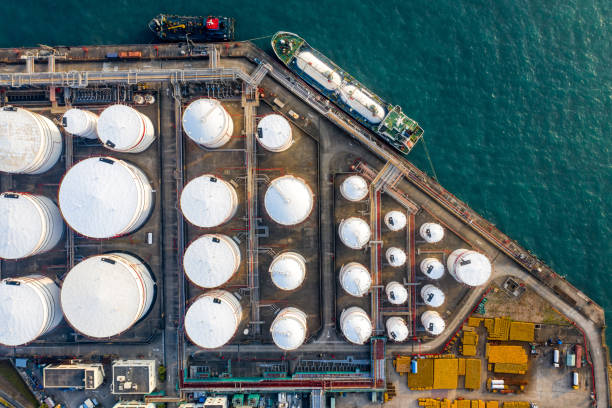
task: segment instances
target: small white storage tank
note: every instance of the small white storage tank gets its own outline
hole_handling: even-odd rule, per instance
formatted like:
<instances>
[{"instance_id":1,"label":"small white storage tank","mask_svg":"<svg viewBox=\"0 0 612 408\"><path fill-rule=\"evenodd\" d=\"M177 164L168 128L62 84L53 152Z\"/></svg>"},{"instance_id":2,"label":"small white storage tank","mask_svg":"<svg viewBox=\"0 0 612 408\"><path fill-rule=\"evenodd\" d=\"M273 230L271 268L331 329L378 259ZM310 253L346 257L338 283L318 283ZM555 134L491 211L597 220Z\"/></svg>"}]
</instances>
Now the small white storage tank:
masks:
<instances>
[{"instance_id":1,"label":"small white storage tank","mask_svg":"<svg viewBox=\"0 0 612 408\"><path fill-rule=\"evenodd\" d=\"M188 137L198 144L208 148L218 148L226 144L232 136L234 125L231 117L218 100L203 98L190 103L183 113L182 120L182 125L184 130Z\"/></svg>"},{"instance_id":2,"label":"small white storage tank","mask_svg":"<svg viewBox=\"0 0 612 408\"><path fill-rule=\"evenodd\" d=\"M427 284L422 287L421 292L421 296L425 304L425 305L436 308L441 306L445 301L445 296L442 290L435 286L431 284Z\"/></svg>"},{"instance_id":3,"label":"small white storage tank","mask_svg":"<svg viewBox=\"0 0 612 408\"><path fill-rule=\"evenodd\" d=\"M425 329L428 334L436 336L440 334L444 331L445 327L445 323L439 313L435 311L428 310L421 315L421 321Z\"/></svg>"},{"instance_id":4,"label":"small white storage tank","mask_svg":"<svg viewBox=\"0 0 612 408\"><path fill-rule=\"evenodd\" d=\"M229 281L239 268L241 259L240 251L238 245L229 237L225 235L215 234L208 234L200 237L191 243L186 249L183 260L183 265L187 278L196 285L205 288L214 288L222 285Z\"/></svg>"},{"instance_id":5,"label":"small white storage tank","mask_svg":"<svg viewBox=\"0 0 612 408\"><path fill-rule=\"evenodd\" d=\"M128 330L147 313L153 301L155 289L155 284L147 267L137 258L129 254L115 252L90 257L75 265L66 276L62 285L61 294L61 305L67 322L77 331L90 338L109 338L120 334Z\"/></svg>"},{"instance_id":6,"label":"small white storage tank","mask_svg":"<svg viewBox=\"0 0 612 408\"><path fill-rule=\"evenodd\" d=\"M110 106L103 111L98 119L97 128L98 137L105 147L118 152L137 153L144 151L155 141L155 130L151 121L147 116L132 108L126 105L117 104Z\"/></svg>"},{"instance_id":7,"label":"small white storage tank","mask_svg":"<svg viewBox=\"0 0 612 408\"><path fill-rule=\"evenodd\" d=\"M394 316L387 319L386 324L387 331L388 337L392 340L396 342L402 342L406 340L409 334L409 330L405 320L400 317Z\"/></svg>"},{"instance_id":8,"label":"small white storage tank","mask_svg":"<svg viewBox=\"0 0 612 408\"><path fill-rule=\"evenodd\" d=\"M421 261L420 266L421 272L426 276L431 279L436 280L441 278L444 274L444 265L438 259L434 258L426 258Z\"/></svg>"},{"instance_id":9,"label":"small white storage tank","mask_svg":"<svg viewBox=\"0 0 612 408\"><path fill-rule=\"evenodd\" d=\"M136 230L144 223L152 211L154 202L152 188L146 175L139 169L124 161L109 157L93 157L81 161L74 165L65 175L60 185L59 192L59 206L65 220L73 230L82 235L93 238L111 238L127 234Z\"/></svg>"},{"instance_id":10,"label":"small white storage tank","mask_svg":"<svg viewBox=\"0 0 612 408\"><path fill-rule=\"evenodd\" d=\"M188 309L185 315L185 332L191 342L202 348L208 349L212 349L220 347L227 343L234 335L239 325L242 318L242 309L240 303L230 292L223 290L213 290L199 296L191 305Z\"/></svg>"},{"instance_id":11,"label":"small white storage tank","mask_svg":"<svg viewBox=\"0 0 612 408\"><path fill-rule=\"evenodd\" d=\"M341 221L339 228L339 235L342 242L351 249L361 249L369 242L371 235L370 225L363 219L355 217L351 217Z\"/></svg>"},{"instance_id":12,"label":"small white storage tank","mask_svg":"<svg viewBox=\"0 0 612 408\"><path fill-rule=\"evenodd\" d=\"M484 255L474 250L462 249L457 249L451 253L447 260L447 265L450 273L457 281L470 286L479 286L485 284L491 275L492 267L488 258Z\"/></svg>"},{"instance_id":13,"label":"small white storage tank","mask_svg":"<svg viewBox=\"0 0 612 408\"><path fill-rule=\"evenodd\" d=\"M384 218L385 223L388 228L392 231L397 231L401 230L406 227L407 220L406 215L402 212L393 210L387 213Z\"/></svg>"},{"instance_id":14,"label":"small white storage tank","mask_svg":"<svg viewBox=\"0 0 612 408\"><path fill-rule=\"evenodd\" d=\"M370 318L362 308L358 307L351 307L344 310L340 317L340 326L343 333L348 341L355 344L363 344L371 337L372 331L372 326Z\"/></svg>"},{"instance_id":15,"label":"small white storage tank","mask_svg":"<svg viewBox=\"0 0 612 408\"><path fill-rule=\"evenodd\" d=\"M55 165L60 157L62 150L62 140L60 132L56 125L49 119L39 114L24 109L7 106L0 109L0 171L17 174L39 174L47 171Z\"/></svg>"},{"instance_id":16,"label":"small white storage tank","mask_svg":"<svg viewBox=\"0 0 612 408\"><path fill-rule=\"evenodd\" d=\"M230 220L235 214L237 209L238 203L237 193L232 185L225 181L212 175L207 174L196 178L192 180L183 188L180 199L180 205L182 213L189 222L196 226L205 228L218 226Z\"/></svg>"},{"instance_id":17,"label":"small white storage tank","mask_svg":"<svg viewBox=\"0 0 612 408\"><path fill-rule=\"evenodd\" d=\"M0 195L0 259L16 259L28 257L48 251L55 247L61 239L64 231L64 224L59 209L51 200L43 196L23 193L5 192Z\"/></svg>"},{"instance_id":18,"label":"small white storage tank","mask_svg":"<svg viewBox=\"0 0 612 408\"><path fill-rule=\"evenodd\" d=\"M443 227L438 224L434 223L425 223L421 225L419 230L421 237L428 243L436 243L442 240L444 236L444 231Z\"/></svg>"},{"instance_id":19,"label":"small white storage tank","mask_svg":"<svg viewBox=\"0 0 612 408\"><path fill-rule=\"evenodd\" d=\"M305 278L306 268L304 257L295 252L284 252L274 258L269 268L271 278L276 287L286 291L297 289L303 282Z\"/></svg>"},{"instance_id":20,"label":"small white storage tank","mask_svg":"<svg viewBox=\"0 0 612 408\"><path fill-rule=\"evenodd\" d=\"M345 179L340 186L340 192L342 196L346 199L350 201L357 202L363 200L367 196L369 191L367 182L364 178L358 175L352 175Z\"/></svg>"},{"instance_id":21,"label":"small white storage tank","mask_svg":"<svg viewBox=\"0 0 612 408\"><path fill-rule=\"evenodd\" d=\"M272 180L265 194L264 202L266 211L271 218L276 222L283 225L296 225L306 220L312 211L314 204L314 197L312 191L305 181L300 178L290 175L286 175Z\"/></svg>"},{"instance_id":22,"label":"small white storage tank","mask_svg":"<svg viewBox=\"0 0 612 408\"><path fill-rule=\"evenodd\" d=\"M260 120L257 129L257 140L261 146L267 150L274 152L281 152L287 150L293 142L291 125L286 118L277 114L269 114Z\"/></svg>"},{"instance_id":23,"label":"small white storage tank","mask_svg":"<svg viewBox=\"0 0 612 408\"><path fill-rule=\"evenodd\" d=\"M371 123L376 124L380 123L384 118L386 113L382 105L368 93L368 91L353 85L347 85L340 88L340 97L344 103L346 103L350 108L358 113Z\"/></svg>"},{"instance_id":24,"label":"small white storage tank","mask_svg":"<svg viewBox=\"0 0 612 408\"><path fill-rule=\"evenodd\" d=\"M301 51L296 57L296 63L300 69L306 73L310 77L322 86L328 90L335 90L342 84L342 78L333 68L322 61L309 51Z\"/></svg>"},{"instance_id":25,"label":"small white storage tank","mask_svg":"<svg viewBox=\"0 0 612 408\"><path fill-rule=\"evenodd\" d=\"M387 284L385 288L385 292L387 295L389 302L395 305L399 305L403 304L407 301L408 297L408 292L406 288L400 283L396 281L392 281Z\"/></svg>"},{"instance_id":26,"label":"small white storage tank","mask_svg":"<svg viewBox=\"0 0 612 408\"><path fill-rule=\"evenodd\" d=\"M50 278L38 275L31 275L24 277L3 279L0 283L0 344L7 346L17 346L26 344L53 330L62 320L62 314L60 304L60 289Z\"/></svg>"},{"instance_id":27,"label":"small white storage tank","mask_svg":"<svg viewBox=\"0 0 612 408\"><path fill-rule=\"evenodd\" d=\"M395 247L389 247L386 252L386 259L390 266L395 267L400 267L404 265L406 261L406 253L402 249Z\"/></svg>"},{"instance_id":28,"label":"small white storage tank","mask_svg":"<svg viewBox=\"0 0 612 408\"><path fill-rule=\"evenodd\" d=\"M298 309L293 307L287 307L280 311L272 323L270 329L274 343L280 348L284 350L294 350L300 347L305 340L307 331L307 317L305 313Z\"/></svg>"},{"instance_id":29,"label":"small white storage tank","mask_svg":"<svg viewBox=\"0 0 612 408\"><path fill-rule=\"evenodd\" d=\"M348 293L353 296L362 297L370 290L372 282L371 276L366 267L359 263L355 262L350 262L350 263L343 265L339 274L339 278L342 288Z\"/></svg>"},{"instance_id":30,"label":"small white storage tank","mask_svg":"<svg viewBox=\"0 0 612 408\"><path fill-rule=\"evenodd\" d=\"M90 111L73 108L65 112L62 118L62 125L65 131L73 135L89 139L98 139L97 128L98 116Z\"/></svg>"}]
</instances>

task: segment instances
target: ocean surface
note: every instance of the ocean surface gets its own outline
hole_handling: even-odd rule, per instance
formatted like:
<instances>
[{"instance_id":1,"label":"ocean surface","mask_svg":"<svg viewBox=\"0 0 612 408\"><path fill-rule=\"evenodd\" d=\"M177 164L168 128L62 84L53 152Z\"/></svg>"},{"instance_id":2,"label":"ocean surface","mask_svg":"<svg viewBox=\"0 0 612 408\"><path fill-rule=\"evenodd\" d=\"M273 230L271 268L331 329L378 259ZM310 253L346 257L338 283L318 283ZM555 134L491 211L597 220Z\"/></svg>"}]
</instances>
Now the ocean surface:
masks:
<instances>
[{"instance_id":1,"label":"ocean surface","mask_svg":"<svg viewBox=\"0 0 612 408\"><path fill-rule=\"evenodd\" d=\"M479 0L388 0L282 1L274 0L209 2L199 1L82 1L0 1L0 47L32 46L37 44L60 45L104 44L153 42L145 23L158 12L198 15L217 13L236 17L238 39L253 39L286 30L298 33L365 84L391 102L398 104L425 129L425 139L439 182L606 308L608 321L612 320L612 220L612 2L608 0ZM411 160L422 169L432 172L422 142L411 154ZM269 38L254 41L269 50ZM608 343L612 346L612 331L608 332Z\"/></svg>"}]
</instances>

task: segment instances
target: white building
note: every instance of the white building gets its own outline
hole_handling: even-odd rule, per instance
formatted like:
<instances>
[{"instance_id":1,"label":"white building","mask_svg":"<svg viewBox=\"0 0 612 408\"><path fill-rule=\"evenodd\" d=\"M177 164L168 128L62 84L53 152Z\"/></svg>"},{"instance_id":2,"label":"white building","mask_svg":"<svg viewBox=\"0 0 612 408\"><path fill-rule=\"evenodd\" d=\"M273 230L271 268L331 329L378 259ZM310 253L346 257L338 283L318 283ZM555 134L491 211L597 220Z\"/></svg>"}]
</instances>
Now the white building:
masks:
<instances>
[{"instance_id":1,"label":"white building","mask_svg":"<svg viewBox=\"0 0 612 408\"><path fill-rule=\"evenodd\" d=\"M343 265L340 271L339 276L340 283L343 289L349 294L356 297L363 297L371 289L372 279L370 274L366 267L359 263L355 262L350 262L350 263Z\"/></svg>"},{"instance_id":2,"label":"white building","mask_svg":"<svg viewBox=\"0 0 612 408\"><path fill-rule=\"evenodd\" d=\"M473 287L485 284L490 278L492 271L492 267L488 258L484 255L473 250L463 249L457 249L451 253L447 260L447 265L451 276L459 282Z\"/></svg>"},{"instance_id":3,"label":"white building","mask_svg":"<svg viewBox=\"0 0 612 408\"><path fill-rule=\"evenodd\" d=\"M62 139L60 131L52 121L42 115L19 108L8 106L0 108L0 159L0 172L4 172L16 174L41 174L51 169L58 161L62 152Z\"/></svg>"},{"instance_id":4,"label":"white building","mask_svg":"<svg viewBox=\"0 0 612 408\"><path fill-rule=\"evenodd\" d=\"M434 258L426 258L421 261L420 265L420 269L422 273L426 276L431 279L436 280L440 279L444 274L444 266L438 259Z\"/></svg>"},{"instance_id":5,"label":"white building","mask_svg":"<svg viewBox=\"0 0 612 408\"><path fill-rule=\"evenodd\" d=\"M281 152L287 150L293 142L291 125L286 118L277 114L269 114L260 120L257 129L257 141L266 150L274 152Z\"/></svg>"},{"instance_id":6,"label":"white building","mask_svg":"<svg viewBox=\"0 0 612 408\"><path fill-rule=\"evenodd\" d=\"M269 268L270 275L273 282L279 289L288 291L297 289L304 282L306 271L305 259L299 254L295 252L284 252L274 258Z\"/></svg>"},{"instance_id":7,"label":"white building","mask_svg":"<svg viewBox=\"0 0 612 408\"><path fill-rule=\"evenodd\" d=\"M356 344L363 344L371 337L372 331L372 324L370 318L364 310L358 307L351 307L344 310L340 317L340 327L346 339L350 342Z\"/></svg>"},{"instance_id":8,"label":"white building","mask_svg":"<svg viewBox=\"0 0 612 408\"><path fill-rule=\"evenodd\" d=\"M109 338L120 334L128 330L146 314L154 300L155 284L148 269L139 259L125 253L108 253L90 257L75 265L65 277L61 291L61 305L67 322L76 330L88 338Z\"/></svg>"},{"instance_id":9,"label":"white building","mask_svg":"<svg viewBox=\"0 0 612 408\"><path fill-rule=\"evenodd\" d=\"M64 224L58 207L49 199L43 196L24 193L5 192L0 195L0 259L20 259L49 251L57 245L63 236Z\"/></svg>"},{"instance_id":10,"label":"white building","mask_svg":"<svg viewBox=\"0 0 612 408\"><path fill-rule=\"evenodd\" d=\"M290 226L299 224L308 218L314 206L314 196L310 188L305 181L300 178L290 175L285 175L272 180L265 194L264 201L265 209L268 215L276 222L282 225Z\"/></svg>"},{"instance_id":11,"label":"white building","mask_svg":"<svg viewBox=\"0 0 612 408\"><path fill-rule=\"evenodd\" d=\"M362 176L356 175L351 175L344 180L340 186L340 192L343 197L348 200L354 202L362 201L368 195L369 191L368 185L366 180Z\"/></svg>"},{"instance_id":12,"label":"white building","mask_svg":"<svg viewBox=\"0 0 612 408\"><path fill-rule=\"evenodd\" d=\"M231 293L224 290L212 290L201 295L193 301L186 312L184 325L186 334L190 341L199 347L206 349L214 349L222 346L231 340L237 330L242 318L242 308L239 302Z\"/></svg>"},{"instance_id":13,"label":"white building","mask_svg":"<svg viewBox=\"0 0 612 408\"><path fill-rule=\"evenodd\" d=\"M354 249L362 249L369 241L371 236L371 232L369 224L361 218L351 217L341 221L339 228L339 236L342 242L348 247Z\"/></svg>"},{"instance_id":14,"label":"white building","mask_svg":"<svg viewBox=\"0 0 612 408\"><path fill-rule=\"evenodd\" d=\"M206 234L193 241L186 249L183 260L183 265L186 276L192 283L203 288L214 288L222 285L228 282L234 275L237 271L240 265L241 259L240 251L238 245L229 236L218 234Z\"/></svg>"},{"instance_id":15,"label":"white building","mask_svg":"<svg viewBox=\"0 0 612 408\"><path fill-rule=\"evenodd\" d=\"M98 137L104 146L109 149L115 151L129 153L138 153L147 149L155 140L155 130L151 121L147 116L131 107L126 105L117 104L107 107L101 114L97 123L97 131Z\"/></svg>"},{"instance_id":16,"label":"white building","mask_svg":"<svg viewBox=\"0 0 612 408\"><path fill-rule=\"evenodd\" d=\"M66 222L76 232L89 238L112 238L133 232L142 226L152 211L154 202L153 197L153 191L146 175L138 168L126 162L110 157L93 157L82 160L71 167L62 180L59 190L59 206Z\"/></svg>"},{"instance_id":17,"label":"white building","mask_svg":"<svg viewBox=\"0 0 612 408\"><path fill-rule=\"evenodd\" d=\"M203 175L192 180L184 187L181 193L180 202L181 210L187 221L196 226L206 228L218 226L227 222L235 215L238 204L238 199L236 191L232 185L225 181L212 175Z\"/></svg>"},{"instance_id":18,"label":"white building","mask_svg":"<svg viewBox=\"0 0 612 408\"><path fill-rule=\"evenodd\" d=\"M231 117L218 100L202 98L192 102L185 110L183 114L182 121L183 129L189 138L198 144L210 149L219 148L227 143L231 139L234 127L233 122Z\"/></svg>"},{"instance_id":19,"label":"white building","mask_svg":"<svg viewBox=\"0 0 612 408\"><path fill-rule=\"evenodd\" d=\"M442 240L444 236L444 231L443 227L438 224L434 223L425 223L421 225L419 230L420 236L428 243L436 243Z\"/></svg>"},{"instance_id":20,"label":"white building","mask_svg":"<svg viewBox=\"0 0 612 408\"><path fill-rule=\"evenodd\" d=\"M154 391L157 385L157 372L155 360L117 360L112 362L112 375L111 392L116 395L139 394L148 394Z\"/></svg>"},{"instance_id":21,"label":"white building","mask_svg":"<svg viewBox=\"0 0 612 408\"><path fill-rule=\"evenodd\" d=\"M276 317L271 325L270 329L274 343L280 348L287 351L294 350L300 347L305 340L307 331L307 317L305 313L298 309L293 307L288 307L281 310Z\"/></svg>"},{"instance_id":22,"label":"white building","mask_svg":"<svg viewBox=\"0 0 612 408\"><path fill-rule=\"evenodd\" d=\"M62 364L56 365L52 364L43 368L43 386L45 389L50 388L66 388L92 390L96 389L103 383L104 377L104 372L103 365L98 363L88 364Z\"/></svg>"}]
</instances>

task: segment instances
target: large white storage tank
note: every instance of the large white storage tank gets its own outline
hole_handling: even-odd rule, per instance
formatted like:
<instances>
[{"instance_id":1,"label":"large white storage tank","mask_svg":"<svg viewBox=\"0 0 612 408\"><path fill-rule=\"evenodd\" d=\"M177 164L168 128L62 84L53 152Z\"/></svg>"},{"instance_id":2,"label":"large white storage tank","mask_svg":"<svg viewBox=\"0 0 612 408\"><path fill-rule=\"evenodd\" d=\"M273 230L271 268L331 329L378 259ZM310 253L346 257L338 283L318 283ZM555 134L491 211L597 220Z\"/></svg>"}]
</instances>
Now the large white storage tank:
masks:
<instances>
[{"instance_id":1,"label":"large white storage tank","mask_svg":"<svg viewBox=\"0 0 612 408\"><path fill-rule=\"evenodd\" d=\"M307 317L305 313L298 309L293 307L287 307L280 311L272 323L270 329L274 343L280 348L284 350L294 350L300 347L305 340L307 331Z\"/></svg>"},{"instance_id":2,"label":"large white storage tank","mask_svg":"<svg viewBox=\"0 0 612 408\"><path fill-rule=\"evenodd\" d=\"M440 334L444 331L445 327L445 323L439 313L435 311L428 310L421 315L421 321L425 329L428 334L436 336Z\"/></svg>"},{"instance_id":3,"label":"large white storage tank","mask_svg":"<svg viewBox=\"0 0 612 408\"><path fill-rule=\"evenodd\" d=\"M369 191L367 181L362 177L358 175L352 175L345 179L340 186L340 192L342 196L346 199L350 201L357 202L363 200L367 196Z\"/></svg>"},{"instance_id":4,"label":"large white storage tank","mask_svg":"<svg viewBox=\"0 0 612 408\"><path fill-rule=\"evenodd\" d=\"M484 255L474 250L462 249L457 249L451 253L447 260L447 264L449 272L458 282L471 286L479 286L485 284L491 275L492 267L488 258Z\"/></svg>"},{"instance_id":5,"label":"large white storage tank","mask_svg":"<svg viewBox=\"0 0 612 408\"><path fill-rule=\"evenodd\" d=\"M409 334L409 330L405 320L397 316L393 316L386 321L386 325L388 337L392 340L396 342L402 342L406 340Z\"/></svg>"},{"instance_id":6,"label":"large white storage tank","mask_svg":"<svg viewBox=\"0 0 612 408\"><path fill-rule=\"evenodd\" d=\"M384 218L385 223L387 227L392 231L397 231L401 230L406 227L407 220L406 215L399 211L394 210L387 213Z\"/></svg>"},{"instance_id":7,"label":"large white storage tank","mask_svg":"<svg viewBox=\"0 0 612 408\"><path fill-rule=\"evenodd\" d=\"M63 236L64 224L59 210L53 202L44 196L10 192L0 193L0 259L16 259L28 257L48 251L57 245Z\"/></svg>"},{"instance_id":8,"label":"large white storage tank","mask_svg":"<svg viewBox=\"0 0 612 408\"><path fill-rule=\"evenodd\" d=\"M198 144L208 148L218 148L226 144L232 136L234 125L231 117L218 100L203 98L190 103L183 113L182 124L184 130L188 137Z\"/></svg>"},{"instance_id":9,"label":"large white storage tank","mask_svg":"<svg viewBox=\"0 0 612 408\"><path fill-rule=\"evenodd\" d=\"M436 280L440 279L444 274L444 265L438 259L434 258L426 258L421 261L420 266L421 272L426 276L431 279Z\"/></svg>"},{"instance_id":10,"label":"large white storage tank","mask_svg":"<svg viewBox=\"0 0 612 408\"><path fill-rule=\"evenodd\" d=\"M300 178L290 175L286 175L272 180L265 194L264 201L266 211L271 218L276 222L283 225L296 225L306 220L312 211L314 204L314 197L312 191L305 181Z\"/></svg>"},{"instance_id":11,"label":"large white storage tank","mask_svg":"<svg viewBox=\"0 0 612 408\"><path fill-rule=\"evenodd\" d=\"M215 234L208 234L200 237L191 243L186 250L183 259L183 265L187 278L196 285L205 288L214 288L222 285L229 281L239 268L241 259L240 251L238 245L229 237L225 235Z\"/></svg>"},{"instance_id":12,"label":"large white storage tank","mask_svg":"<svg viewBox=\"0 0 612 408\"><path fill-rule=\"evenodd\" d=\"M407 257L405 252L401 249L396 247L389 247L386 252L386 259L390 266L395 267L400 267L404 265L406 261Z\"/></svg>"},{"instance_id":13,"label":"large white storage tank","mask_svg":"<svg viewBox=\"0 0 612 408\"><path fill-rule=\"evenodd\" d=\"M62 125L65 131L73 135L89 139L98 139L97 128L98 116L92 112L75 108L71 108L65 112L62 118Z\"/></svg>"},{"instance_id":14,"label":"large white storage tank","mask_svg":"<svg viewBox=\"0 0 612 408\"><path fill-rule=\"evenodd\" d=\"M267 150L274 152L281 152L287 150L293 142L291 126L286 118L277 114L270 114L261 119L258 124L257 131L258 133L257 140L261 146Z\"/></svg>"},{"instance_id":15,"label":"large white storage tank","mask_svg":"<svg viewBox=\"0 0 612 408\"><path fill-rule=\"evenodd\" d=\"M363 219L355 217L351 217L341 221L339 228L339 235L342 242L351 249L361 249L369 242L371 235L370 225Z\"/></svg>"},{"instance_id":16,"label":"large white storage tank","mask_svg":"<svg viewBox=\"0 0 612 408\"><path fill-rule=\"evenodd\" d=\"M284 252L274 258L269 268L271 278L276 287L283 290L295 290L302 284L305 278L306 270L306 263L303 256L295 252Z\"/></svg>"},{"instance_id":17,"label":"large white storage tank","mask_svg":"<svg viewBox=\"0 0 612 408\"><path fill-rule=\"evenodd\" d=\"M126 105L117 104L110 106L103 111L98 119L97 128L98 137L105 147L118 152L137 153L144 151L155 141L155 132L154 127L151 121L147 116L136 110Z\"/></svg>"},{"instance_id":18,"label":"large white storage tank","mask_svg":"<svg viewBox=\"0 0 612 408\"><path fill-rule=\"evenodd\" d=\"M180 199L180 205L182 213L189 222L199 227L205 228L218 226L228 221L235 215L238 204L238 200L236 191L232 185L225 181L212 175L203 175L192 180L183 188Z\"/></svg>"},{"instance_id":19,"label":"large white storage tank","mask_svg":"<svg viewBox=\"0 0 612 408\"><path fill-rule=\"evenodd\" d=\"M146 175L138 168L124 161L109 157L93 157L81 161L74 165L65 175L60 185L59 192L59 206L65 220L73 230L82 235L93 238L112 238L130 233L142 226L152 211L154 202L152 188Z\"/></svg>"},{"instance_id":20,"label":"large white storage tank","mask_svg":"<svg viewBox=\"0 0 612 408\"><path fill-rule=\"evenodd\" d=\"M39 114L24 109L7 106L0 109L0 171L17 174L39 174L47 171L55 165L60 157L62 150L62 140L60 132L56 125L49 119Z\"/></svg>"},{"instance_id":21,"label":"large white storage tank","mask_svg":"<svg viewBox=\"0 0 612 408\"><path fill-rule=\"evenodd\" d=\"M404 285L396 281L392 281L387 284L385 288L385 292L387 295L388 300L391 304L398 305L404 304L408 298L408 292Z\"/></svg>"},{"instance_id":22,"label":"large white storage tank","mask_svg":"<svg viewBox=\"0 0 612 408\"><path fill-rule=\"evenodd\" d=\"M116 252L89 257L73 267L64 279L61 290L61 305L67 322L77 331L90 338L109 338L120 334L128 330L147 313L154 299L155 284L147 267L137 258L129 254Z\"/></svg>"},{"instance_id":23,"label":"large white storage tank","mask_svg":"<svg viewBox=\"0 0 612 408\"><path fill-rule=\"evenodd\" d=\"M62 314L60 304L60 291L57 285L49 278L38 275L31 275L24 277L3 279L0 283L0 344L7 346L17 346L29 343L54 329L62 319Z\"/></svg>"},{"instance_id":24,"label":"large white storage tank","mask_svg":"<svg viewBox=\"0 0 612 408\"><path fill-rule=\"evenodd\" d=\"M354 306L344 310L341 314L340 319L340 327L346 339L350 342L356 344L363 344L371 337L372 331L372 326L370 318L362 308Z\"/></svg>"},{"instance_id":25,"label":"large white storage tank","mask_svg":"<svg viewBox=\"0 0 612 408\"><path fill-rule=\"evenodd\" d=\"M335 90L342 84L342 78L338 73L334 71L334 68L328 65L315 56L311 51L302 51L297 54L296 58L296 62L299 68L314 80L329 91Z\"/></svg>"},{"instance_id":26,"label":"large white storage tank","mask_svg":"<svg viewBox=\"0 0 612 408\"><path fill-rule=\"evenodd\" d=\"M442 306L445 301L445 295L441 289L431 284L427 284L422 287L421 292L421 296L425 304L425 305L436 308Z\"/></svg>"},{"instance_id":27,"label":"large white storage tank","mask_svg":"<svg viewBox=\"0 0 612 408\"><path fill-rule=\"evenodd\" d=\"M425 223L421 225L419 230L421 237L428 243L436 243L442 240L444 236L444 231L443 227L438 224L434 223Z\"/></svg>"},{"instance_id":28,"label":"large white storage tank","mask_svg":"<svg viewBox=\"0 0 612 408\"><path fill-rule=\"evenodd\" d=\"M350 262L350 263L343 265L339 274L339 278L342 288L350 295L358 297L362 297L370 290L372 282L371 276L366 267L359 263L355 262Z\"/></svg>"},{"instance_id":29,"label":"large white storage tank","mask_svg":"<svg viewBox=\"0 0 612 408\"><path fill-rule=\"evenodd\" d=\"M185 333L192 342L201 348L212 349L220 347L227 343L234 335L240 323L242 316L242 309L240 303L231 293L224 290L213 290L199 296L191 305L187 311L185 317Z\"/></svg>"}]
</instances>

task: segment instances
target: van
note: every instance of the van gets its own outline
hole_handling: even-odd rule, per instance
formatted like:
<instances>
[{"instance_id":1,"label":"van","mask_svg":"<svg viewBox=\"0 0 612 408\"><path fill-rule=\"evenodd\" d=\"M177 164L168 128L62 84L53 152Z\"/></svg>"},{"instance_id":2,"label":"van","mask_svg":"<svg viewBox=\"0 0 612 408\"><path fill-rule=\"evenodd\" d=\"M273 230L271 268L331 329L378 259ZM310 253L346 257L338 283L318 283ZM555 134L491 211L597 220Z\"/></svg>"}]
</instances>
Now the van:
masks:
<instances>
[{"instance_id":1,"label":"van","mask_svg":"<svg viewBox=\"0 0 612 408\"><path fill-rule=\"evenodd\" d=\"M577 371L572 371L572 388L574 389L578 389L579 387L579 375Z\"/></svg>"},{"instance_id":2,"label":"van","mask_svg":"<svg viewBox=\"0 0 612 408\"><path fill-rule=\"evenodd\" d=\"M560 353L559 349L555 348L553 351L553 365L556 369L557 368L560 366Z\"/></svg>"}]
</instances>

